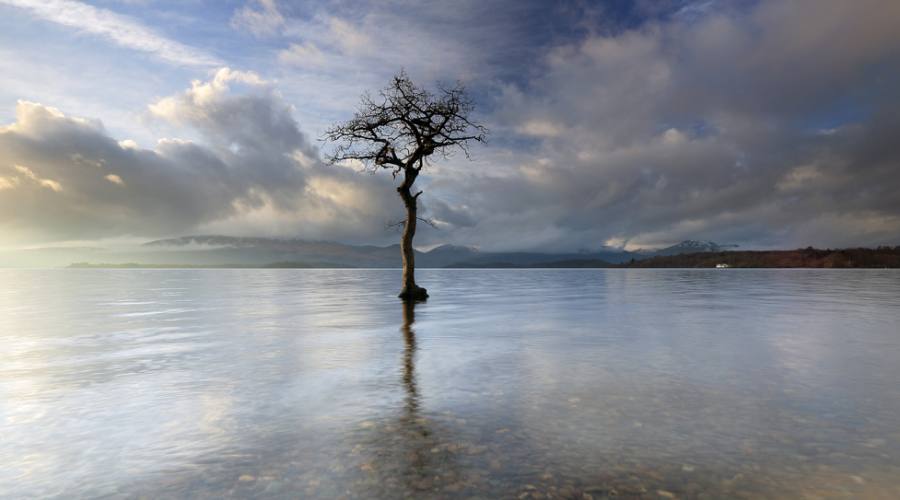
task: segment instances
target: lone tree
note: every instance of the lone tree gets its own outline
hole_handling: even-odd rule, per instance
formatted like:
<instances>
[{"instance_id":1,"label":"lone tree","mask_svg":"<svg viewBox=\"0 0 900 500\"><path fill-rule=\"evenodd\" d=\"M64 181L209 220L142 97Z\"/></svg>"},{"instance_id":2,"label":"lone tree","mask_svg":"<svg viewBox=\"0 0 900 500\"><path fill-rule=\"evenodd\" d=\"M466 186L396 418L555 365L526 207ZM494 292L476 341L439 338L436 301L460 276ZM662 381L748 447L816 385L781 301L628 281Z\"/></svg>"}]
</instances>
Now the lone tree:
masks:
<instances>
[{"instance_id":1,"label":"lone tree","mask_svg":"<svg viewBox=\"0 0 900 500\"><path fill-rule=\"evenodd\" d=\"M425 300L428 296L426 290L416 284L414 275L415 261L413 242L417 221L417 201L422 191L413 192L413 185L422 170L437 152L445 159L458 149L468 155L468 147L473 141L484 142L487 131L484 127L471 121L469 117L473 109L472 101L461 84L450 87L441 87L434 93L416 86L402 70L375 99L367 94L363 95L359 109L351 120L335 125L326 132L325 139L338 144L328 159L333 163L349 160L358 160L371 169L389 169L395 179L401 177L402 181L397 189L406 209L401 245L403 268L402 288L399 297L405 300Z\"/></svg>"}]
</instances>

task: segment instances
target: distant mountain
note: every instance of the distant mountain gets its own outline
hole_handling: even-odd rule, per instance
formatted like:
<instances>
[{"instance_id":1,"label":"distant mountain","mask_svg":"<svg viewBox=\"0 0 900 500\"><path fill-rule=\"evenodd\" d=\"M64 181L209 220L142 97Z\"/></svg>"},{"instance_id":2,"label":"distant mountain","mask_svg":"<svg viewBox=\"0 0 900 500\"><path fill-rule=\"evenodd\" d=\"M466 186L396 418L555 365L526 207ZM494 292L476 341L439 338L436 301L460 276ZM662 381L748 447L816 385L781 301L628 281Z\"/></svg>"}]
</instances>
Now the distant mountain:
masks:
<instances>
[{"instance_id":1,"label":"distant mountain","mask_svg":"<svg viewBox=\"0 0 900 500\"><path fill-rule=\"evenodd\" d=\"M399 245L381 247L370 245L351 245L333 242L321 242L296 239L285 239L254 237L235 237L216 235L199 235L157 240L146 243L141 247L155 254L154 261L162 258L168 262L195 264L223 264L265 266L276 263L293 267L344 267L371 268L399 267L401 263Z\"/></svg>"},{"instance_id":2,"label":"distant mountain","mask_svg":"<svg viewBox=\"0 0 900 500\"><path fill-rule=\"evenodd\" d=\"M448 268L484 268L488 269L497 268L607 268L625 264L613 264L604 260L587 258L575 259L566 258L563 256L554 256L538 261L527 261L511 262L507 260L489 260L485 259L481 260L461 262L444 266Z\"/></svg>"},{"instance_id":3,"label":"distant mountain","mask_svg":"<svg viewBox=\"0 0 900 500\"><path fill-rule=\"evenodd\" d=\"M434 248L427 252L417 254L416 259L417 266L425 268L430 267L435 268L442 267L446 267L455 263L473 260L477 260L483 254L477 249L469 247L445 244Z\"/></svg>"},{"instance_id":4,"label":"distant mountain","mask_svg":"<svg viewBox=\"0 0 900 500\"><path fill-rule=\"evenodd\" d=\"M170 262L175 256L186 260L181 263L202 264L243 264L264 265L274 263L293 263L307 267L399 267L401 263L398 244L383 247L367 245L359 246L330 242L314 242L296 239L280 239L253 237L233 237L217 235L195 235L176 238L157 240L144 244L144 248L165 251ZM416 264L420 268L468 267L597 267L604 263L616 264L653 257L705 252L719 252L734 249L737 245L722 245L709 241L688 240L660 250L631 252L608 247L592 252L563 253L521 252L483 252L471 247L445 244L424 252L416 252ZM201 256L204 262L196 261Z\"/></svg>"},{"instance_id":5,"label":"distant mountain","mask_svg":"<svg viewBox=\"0 0 900 500\"><path fill-rule=\"evenodd\" d=\"M399 246L351 245L344 243L256 237L236 237L217 235L190 235L181 237L153 240L137 247L112 249L92 248L62 248L0 253L0 266L56 267L79 263L82 267L95 265L166 267L178 266L207 267L395 268L402 267ZM717 244L712 242L688 240L662 250L630 252L620 249L605 247L599 250L568 253L519 252L488 252L470 247L454 245L442 245L425 252L416 251L416 265L421 268L482 268L493 267L516 268L553 267L603 267L656 257L703 252L720 252L735 246Z\"/></svg>"},{"instance_id":6,"label":"distant mountain","mask_svg":"<svg viewBox=\"0 0 900 500\"><path fill-rule=\"evenodd\" d=\"M685 240L675 245L648 253L653 256L665 256L709 252L721 252L736 249L739 245L721 245L711 241Z\"/></svg>"},{"instance_id":7,"label":"distant mountain","mask_svg":"<svg viewBox=\"0 0 900 500\"><path fill-rule=\"evenodd\" d=\"M166 260L190 264L268 265L275 263L282 267L353 267L396 268L401 266L401 259L398 245L384 246L359 246L330 242L314 242L292 239L247 238L213 235L200 235L158 240L143 244L144 248L152 249L166 256ZM601 264L628 262L634 255L629 252L609 248L599 252L565 253L514 252L482 252L475 248L448 244L436 247L426 252L416 252L416 265L421 268L466 267L569 267L567 263L571 263L578 267L597 267Z\"/></svg>"},{"instance_id":8,"label":"distant mountain","mask_svg":"<svg viewBox=\"0 0 900 500\"><path fill-rule=\"evenodd\" d=\"M471 258L448 263L442 267L472 267L476 268L493 267L522 268L545 267L570 267L562 264L568 262L581 264L573 267L584 267L583 263L587 262L608 264L627 262L632 258L632 254L622 251L614 252L578 253L549 253L527 252L485 252ZM588 267L597 267L595 264Z\"/></svg>"}]
</instances>

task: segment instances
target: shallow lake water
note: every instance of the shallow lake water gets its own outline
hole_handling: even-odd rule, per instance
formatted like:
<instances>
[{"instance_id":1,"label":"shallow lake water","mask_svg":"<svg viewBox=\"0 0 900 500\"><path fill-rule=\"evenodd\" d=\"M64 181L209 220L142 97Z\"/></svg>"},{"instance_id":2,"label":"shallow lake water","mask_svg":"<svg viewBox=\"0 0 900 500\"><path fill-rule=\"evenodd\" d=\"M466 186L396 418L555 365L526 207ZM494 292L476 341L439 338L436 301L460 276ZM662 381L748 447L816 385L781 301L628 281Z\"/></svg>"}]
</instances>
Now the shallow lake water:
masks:
<instances>
[{"instance_id":1,"label":"shallow lake water","mask_svg":"<svg viewBox=\"0 0 900 500\"><path fill-rule=\"evenodd\" d=\"M420 270L417 277L433 296L428 302L405 308L396 297L398 270L0 270L0 497L295 498L448 498L900 498L900 272L883 270L629 270Z\"/></svg>"}]
</instances>

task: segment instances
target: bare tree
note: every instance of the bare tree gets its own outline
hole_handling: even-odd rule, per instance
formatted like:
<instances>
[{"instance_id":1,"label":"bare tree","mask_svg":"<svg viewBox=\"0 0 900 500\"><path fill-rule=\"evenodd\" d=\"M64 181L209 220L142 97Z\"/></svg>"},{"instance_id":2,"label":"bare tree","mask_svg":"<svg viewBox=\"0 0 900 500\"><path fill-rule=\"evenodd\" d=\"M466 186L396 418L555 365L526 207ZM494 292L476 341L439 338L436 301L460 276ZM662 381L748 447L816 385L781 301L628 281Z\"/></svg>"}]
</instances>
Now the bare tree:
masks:
<instances>
[{"instance_id":1,"label":"bare tree","mask_svg":"<svg viewBox=\"0 0 900 500\"><path fill-rule=\"evenodd\" d=\"M361 105L351 120L335 125L326 132L325 139L338 144L329 158L332 163L353 160L361 161L368 169L389 169L395 179L400 177L402 181L397 189L407 211L401 242L403 268L402 289L399 296L405 300L423 300L428 297L426 290L415 283L413 239L417 222L417 201L422 191L413 192L413 186L419 174L436 152L444 159L459 149L468 156L468 146L474 141L484 143L487 131L484 127L469 120L474 104L460 83L452 87L439 87L437 92L433 93L415 85L402 70L380 94L374 99L367 94L362 97Z\"/></svg>"}]
</instances>

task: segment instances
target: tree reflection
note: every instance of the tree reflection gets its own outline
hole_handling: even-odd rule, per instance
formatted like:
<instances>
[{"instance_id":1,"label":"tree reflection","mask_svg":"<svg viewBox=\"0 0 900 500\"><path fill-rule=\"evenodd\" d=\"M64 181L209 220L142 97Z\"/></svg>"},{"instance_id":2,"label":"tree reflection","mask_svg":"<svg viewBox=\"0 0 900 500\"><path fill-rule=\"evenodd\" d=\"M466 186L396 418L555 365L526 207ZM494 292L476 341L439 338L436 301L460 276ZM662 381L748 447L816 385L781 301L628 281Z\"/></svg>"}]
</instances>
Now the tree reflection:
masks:
<instances>
[{"instance_id":1,"label":"tree reflection","mask_svg":"<svg viewBox=\"0 0 900 500\"><path fill-rule=\"evenodd\" d=\"M430 479L435 473L431 450L440 443L434 438L428 419L420 415L421 400L417 384L415 366L417 350L417 341L414 327L416 301L404 301L402 323L400 328L404 341L404 348L402 362L402 381L405 394L403 412L400 418L400 433L405 436L403 458L405 465L403 473L405 487L408 491L430 489Z\"/></svg>"},{"instance_id":2,"label":"tree reflection","mask_svg":"<svg viewBox=\"0 0 900 500\"><path fill-rule=\"evenodd\" d=\"M402 319L400 330L403 340L399 377L402 386L403 396L394 414L380 421L366 432L368 438L361 443L360 454L362 458L360 468L366 472L366 478L355 484L353 490L362 496L396 498L434 493L440 491L442 496L458 494L463 490L462 473L459 462L460 444L452 429L447 427L439 416L428 413L419 387L416 369L417 354L420 348L414 325L416 302L405 300L402 304Z\"/></svg>"},{"instance_id":3,"label":"tree reflection","mask_svg":"<svg viewBox=\"0 0 900 500\"><path fill-rule=\"evenodd\" d=\"M416 382L415 370L416 342L415 332L412 327L415 321L415 309L417 302L413 301L403 301L403 322L401 328L405 345L403 357L403 372L402 377L404 388L406 392L405 405L406 416L411 419L415 419L419 409L419 397Z\"/></svg>"}]
</instances>

